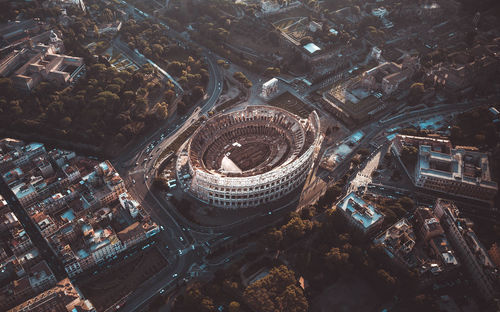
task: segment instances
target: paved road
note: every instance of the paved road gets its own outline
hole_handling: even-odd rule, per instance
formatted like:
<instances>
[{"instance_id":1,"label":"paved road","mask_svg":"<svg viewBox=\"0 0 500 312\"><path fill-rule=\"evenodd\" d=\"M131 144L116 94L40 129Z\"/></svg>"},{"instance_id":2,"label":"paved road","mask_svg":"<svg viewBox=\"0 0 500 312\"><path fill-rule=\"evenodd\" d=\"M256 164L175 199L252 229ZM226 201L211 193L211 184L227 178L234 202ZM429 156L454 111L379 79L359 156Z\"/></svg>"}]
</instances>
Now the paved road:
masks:
<instances>
[{"instance_id":1,"label":"paved road","mask_svg":"<svg viewBox=\"0 0 500 312\"><path fill-rule=\"evenodd\" d=\"M114 165L125 180L133 196L138 199L151 215L153 219L165 229L159 235L160 244L165 246L158 246L159 249L168 246L170 259L175 259L174 263L157 274L132 293L120 311L135 311L143 306L153 297L163 290L167 290L177 285L177 280L183 278L192 264L202 259L205 254L203 248L195 245L193 250L188 241L192 241L192 236L183 230L184 226L180 225L177 221L155 196L150 190L155 163L162 150L176 139L186 129L194 122L213 108L222 91L223 77L217 66L215 57L208 51L202 48L202 54L208 64L210 77L206 92L208 96L196 107L192 108L186 115L186 117L169 120L169 124L161 127L148 138L129 150L113 161ZM153 142L159 142L150 153L146 153L146 148ZM180 38L179 34L169 30L166 35ZM165 139L160 141L160 134L165 134ZM178 250L183 251L180 256ZM133 6L129 6L133 11ZM147 161L142 160L147 157Z\"/></svg>"}]
</instances>

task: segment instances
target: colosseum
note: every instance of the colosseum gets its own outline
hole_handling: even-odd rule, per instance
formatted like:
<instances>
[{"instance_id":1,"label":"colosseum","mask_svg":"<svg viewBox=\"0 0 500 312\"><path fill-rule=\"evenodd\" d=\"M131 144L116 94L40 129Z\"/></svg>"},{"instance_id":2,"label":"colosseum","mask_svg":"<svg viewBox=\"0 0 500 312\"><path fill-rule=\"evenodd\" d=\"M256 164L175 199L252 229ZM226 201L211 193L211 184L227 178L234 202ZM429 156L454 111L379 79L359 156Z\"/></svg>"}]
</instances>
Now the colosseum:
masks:
<instances>
[{"instance_id":1,"label":"colosseum","mask_svg":"<svg viewBox=\"0 0 500 312\"><path fill-rule=\"evenodd\" d=\"M187 144L187 163L191 177L189 184L189 191L200 200L215 207L233 209L257 206L281 198L294 190L305 181L313 162L315 148L321 142L319 117L316 112L312 112L307 119L301 119L285 110L268 106L250 106L246 108L215 116L195 131Z\"/></svg>"}]
</instances>

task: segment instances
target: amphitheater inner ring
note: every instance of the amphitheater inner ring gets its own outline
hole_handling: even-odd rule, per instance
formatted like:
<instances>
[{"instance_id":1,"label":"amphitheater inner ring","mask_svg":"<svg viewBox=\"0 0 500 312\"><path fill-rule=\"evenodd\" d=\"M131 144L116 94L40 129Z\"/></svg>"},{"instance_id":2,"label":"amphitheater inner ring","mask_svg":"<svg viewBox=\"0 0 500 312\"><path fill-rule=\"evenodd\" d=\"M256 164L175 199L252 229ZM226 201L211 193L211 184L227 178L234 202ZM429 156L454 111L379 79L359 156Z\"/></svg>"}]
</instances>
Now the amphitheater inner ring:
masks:
<instances>
[{"instance_id":1,"label":"amphitheater inner ring","mask_svg":"<svg viewBox=\"0 0 500 312\"><path fill-rule=\"evenodd\" d=\"M210 173L231 177L241 177L258 175L272 170L292 158L296 158L303 150L305 135L304 130L299 121L287 112L278 111L269 116L245 116L236 114L225 114L210 120L193 136L190 146L189 156L194 167Z\"/></svg>"},{"instance_id":2,"label":"amphitheater inner ring","mask_svg":"<svg viewBox=\"0 0 500 312\"><path fill-rule=\"evenodd\" d=\"M209 143L202 156L202 164L206 170L213 172L218 172L230 176L245 176L258 174L266 172L280 165L289 157L292 152L291 142L288 141L286 137L282 137L278 131L272 127L260 125L261 126L248 126L243 130L240 128L234 131L225 132L223 136L217 138L212 142Z\"/></svg>"}]
</instances>

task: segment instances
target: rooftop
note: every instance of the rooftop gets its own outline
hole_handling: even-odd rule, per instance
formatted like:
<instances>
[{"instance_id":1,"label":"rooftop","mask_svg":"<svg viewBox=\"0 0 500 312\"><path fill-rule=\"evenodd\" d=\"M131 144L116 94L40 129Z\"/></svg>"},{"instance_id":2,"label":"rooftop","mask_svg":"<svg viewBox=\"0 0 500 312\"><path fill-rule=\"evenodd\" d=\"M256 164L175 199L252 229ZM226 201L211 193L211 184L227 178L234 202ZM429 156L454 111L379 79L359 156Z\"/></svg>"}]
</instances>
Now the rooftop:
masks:
<instances>
[{"instance_id":1,"label":"rooftop","mask_svg":"<svg viewBox=\"0 0 500 312\"><path fill-rule=\"evenodd\" d=\"M65 311L94 311L94 308L91 303L83 298L68 278L67 278L60 281L52 288L40 294L9 310L9 312L47 311L56 306L65 306Z\"/></svg>"},{"instance_id":2,"label":"rooftop","mask_svg":"<svg viewBox=\"0 0 500 312\"><path fill-rule=\"evenodd\" d=\"M303 46L305 50L306 49L310 54L312 54L316 52L321 50L322 49L315 44L311 42L312 43L309 43Z\"/></svg>"},{"instance_id":3,"label":"rooftop","mask_svg":"<svg viewBox=\"0 0 500 312\"><path fill-rule=\"evenodd\" d=\"M355 220L359 222L366 230L383 218L383 214L379 213L377 209L371 205L366 203L363 199L359 197L353 192L351 192L338 203L337 207L343 210L348 214Z\"/></svg>"}]
</instances>

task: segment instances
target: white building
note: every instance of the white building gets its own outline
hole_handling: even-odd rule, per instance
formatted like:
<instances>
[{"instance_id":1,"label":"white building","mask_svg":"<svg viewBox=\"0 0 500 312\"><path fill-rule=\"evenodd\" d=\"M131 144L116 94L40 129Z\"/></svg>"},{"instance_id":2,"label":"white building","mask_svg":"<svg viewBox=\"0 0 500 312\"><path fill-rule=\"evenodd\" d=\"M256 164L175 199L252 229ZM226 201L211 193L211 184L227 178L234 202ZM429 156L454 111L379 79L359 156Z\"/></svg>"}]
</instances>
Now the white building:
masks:
<instances>
[{"instance_id":1,"label":"white building","mask_svg":"<svg viewBox=\"0 0 500 312\"><path fill-rule=\"evenodd\" d=\"M268 97L278 91L278 80L275 78L273 78L263 84L262 87L262 93L261 93L263 97Z\"/></svg>"}]
</instances>

